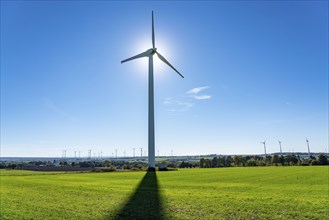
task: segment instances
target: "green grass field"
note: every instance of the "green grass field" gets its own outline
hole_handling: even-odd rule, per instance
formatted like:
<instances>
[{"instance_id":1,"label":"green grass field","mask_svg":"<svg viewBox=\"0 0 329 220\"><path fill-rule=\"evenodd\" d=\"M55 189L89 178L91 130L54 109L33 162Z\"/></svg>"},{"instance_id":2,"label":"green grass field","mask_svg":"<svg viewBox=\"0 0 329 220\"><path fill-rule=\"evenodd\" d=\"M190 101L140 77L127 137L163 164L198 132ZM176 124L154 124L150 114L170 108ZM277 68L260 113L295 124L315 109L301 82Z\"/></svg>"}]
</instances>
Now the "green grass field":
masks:
<instances>
[{"instance_id":1,"label":"green grass field","mask_svg":"<svg viewBox=\"0 0 329 220\"><path fill-rule=\"evenodd\" d=\"M1 219L329 219L329 188L328 184L329 166L312 166L308 167L272 167L197 169L181 169L177 171L152 173L140 172L86 173L53 173L26 171L1 171Z\"/></svg>"}]
</instances>

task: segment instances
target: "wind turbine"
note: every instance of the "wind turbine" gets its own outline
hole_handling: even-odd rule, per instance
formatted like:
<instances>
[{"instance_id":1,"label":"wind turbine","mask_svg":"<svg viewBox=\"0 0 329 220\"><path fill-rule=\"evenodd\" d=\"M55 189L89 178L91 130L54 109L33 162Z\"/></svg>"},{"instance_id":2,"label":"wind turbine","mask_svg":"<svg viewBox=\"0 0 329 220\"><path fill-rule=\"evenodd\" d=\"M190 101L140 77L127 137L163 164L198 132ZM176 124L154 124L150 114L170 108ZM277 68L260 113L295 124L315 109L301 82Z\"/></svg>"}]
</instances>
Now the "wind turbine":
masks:
<instances>
[{"instance_id":1,"label":"wind turbine","mask_svg":"<svg viewBox=\"0 0 329 220\"><path fill-rule=\"evenodd\" d=\"M309 145L309 141L306 137L306 139L308 150L309 157L311 157L311 154Z\"/></svg>"},{"instance_id":2,"label":"wind turbine","mask_svg":"<svg viewBox=\"0 0 329 220\"><path fill-rule=\"evenodd\" d=\"M281 156L283 156L282 152L282 148L281 143L283 143L279 140L278 140L280 148L280 152Z\"/></svg>"},{"instance_id":3,"label":"wind turbine","mask_svg":"<svg viewBox=\"0 0 329 220\"><path fill-rule=\"evenodd\" d=\"M264 145L265 159L267 158L266 147L266 140L263 142L259 142L262 143Z\"/></svg>"},{"instance_id":4,"label":"wind turbine","mask_svg":"<svg viewBox=\"0 0 329 220\"><path fill-rule=\"evenodd\" d=\"M159 58L162 61L170 67L178 74L183 78L184 78L182 74L169 63L157 50L155 46L154 22L154 17L153 12L152 10L152 48L149 49L144 52L122 61L120 62L122 63L136 59L146 57L148 57L149 61L149 73L148 84L149 82L148 89L148 170L150 171L154 171L155 169L155 142L154 121L154 92L153 61L153 57L156 53Z\"/></svg>"}]
</instances>

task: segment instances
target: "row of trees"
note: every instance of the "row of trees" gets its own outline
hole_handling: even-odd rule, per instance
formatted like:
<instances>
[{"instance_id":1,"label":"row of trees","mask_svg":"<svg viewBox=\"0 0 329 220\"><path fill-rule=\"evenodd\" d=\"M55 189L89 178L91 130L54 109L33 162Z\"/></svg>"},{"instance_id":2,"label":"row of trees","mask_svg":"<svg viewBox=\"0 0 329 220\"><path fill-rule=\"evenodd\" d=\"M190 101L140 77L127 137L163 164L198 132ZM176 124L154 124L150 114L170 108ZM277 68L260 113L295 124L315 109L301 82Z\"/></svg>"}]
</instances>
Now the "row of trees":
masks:
<instances>
[{"instance_id":1,"label":"row of trees","mask_svg":"<svg viewBox=\"0 0 329 220\"><path fill-rule=\"evenodd\" d=\"M118 169L146 169L147 165L147 163L138 161L131 162L125 161L112 161L107 160L103 161L84 161L76 163L77 162L73 162L72 161L71 166L80 167L93 167L91 168L98 167L110 167Z\"/></svg>"},{"instance_id":2,"label":"row of trees","mask_svg":"<svg viewBox=\"0 0 329 220\"><path fill-rule=\"evenodd\" d=\"M0 169L12 169L19 168L25 166L47 166L53 164L53 162L51 161L35 161L27 162L15 161L11 161L7 162L5 161L0 163Z\"/></svg>"},{"instance_id":3,"label":"row of trees","mask_svg":"<svg viewBox=\"0 0 329 220\"><path fill-rule=\"evenodd\" d=\"M280 165L281 166L312 165L329 165L328 157L322 153L316 158L312 156L309 158L301 158L297 155L293 154L289 154L284 156L273 155L273 156L269 155L265 158L260 156L241 156L237 155L233 156L214 157L213 159L203 158L200 159L200 165L199 163L200 168L228 167L261 166L276 166Z\"/></svg>"},{"instance_id":4,"label":"row of trees","mask_svg":"<svg viewBox=\"0 0 329 220\"><path fill-rule=\"evenodd\" d=\"M111 161L107 160L101 161L84 161L74 162L76 161L71 162L63 160L58 163L58 161L52 161L54 162L48 161L42 161L20 162L1 162L0 165L0 169L21 169L25 167L38 166L54 166L75 167L88 168L88 167L92 168L99 167L105 167L119 169L146 169L147 167L147 163L139 161L130 162L126 161Z\"/></svg>"},{"instance_id":5,"label":"row of trees","mask_svg":"<svg viewBox=\"0 0 329 220\"><path fill-rule=\"evenodd\" d=\"M321 154L316 157L312 156L309 158L303 158L293 154L289 154L284 156L272 155L274 156L268 155L266 158L261 156L241 156L237 155L233 156L224 156L211 158L203 158L198 161L193 160L181 161L169 160L160 162L168 168L208 168L221 167L266 166L284 166L307 165L329 165L328 156ZM89 161L91 160L83 161L67 161L64 160L60 161L42 161L20 162L0 162L0 169L24 169L24 167L33 166L58 166L71 167L92 168L101 167L114 169L139 170L147 169L147 165L146 161L123 161L115 160Z\"/></svg>"}]
</instances>

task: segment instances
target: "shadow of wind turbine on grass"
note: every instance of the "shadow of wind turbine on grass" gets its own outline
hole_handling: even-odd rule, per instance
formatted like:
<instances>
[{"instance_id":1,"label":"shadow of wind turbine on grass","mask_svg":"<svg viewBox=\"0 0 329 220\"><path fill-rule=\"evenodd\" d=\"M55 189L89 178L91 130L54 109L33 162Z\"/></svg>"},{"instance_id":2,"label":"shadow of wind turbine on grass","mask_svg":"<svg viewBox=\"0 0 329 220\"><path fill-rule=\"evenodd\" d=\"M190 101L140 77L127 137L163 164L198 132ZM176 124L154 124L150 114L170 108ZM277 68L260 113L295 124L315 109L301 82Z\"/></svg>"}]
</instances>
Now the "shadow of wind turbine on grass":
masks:
<instances>
[{"instance_id":1,"label":"shadow of wind turbine on grass","mask_svg":"<svg viewBox=\"0 0 329 220\"><path fill-rule=\"evenodd\" d=\"M115 218L116 219L165 219L164 209L162 205L162 199L160 194L158 182L156 172L147 172L133 194L128 200L124 206L120 209Z\"/></svg>"}]
</instances>

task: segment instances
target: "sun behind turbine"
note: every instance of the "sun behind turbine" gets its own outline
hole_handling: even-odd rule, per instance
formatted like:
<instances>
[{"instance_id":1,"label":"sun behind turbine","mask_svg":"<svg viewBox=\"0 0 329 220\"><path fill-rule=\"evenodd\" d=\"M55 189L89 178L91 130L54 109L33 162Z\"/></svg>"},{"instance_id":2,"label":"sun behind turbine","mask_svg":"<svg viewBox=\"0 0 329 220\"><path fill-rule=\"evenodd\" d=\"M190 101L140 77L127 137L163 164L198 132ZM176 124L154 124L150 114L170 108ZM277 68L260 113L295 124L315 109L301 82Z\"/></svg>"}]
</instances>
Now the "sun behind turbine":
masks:
<instances>
[{"instance_id":1,"label":"sun behind turbine","mask_svg":"<svg viewBox=\"0 0 329 220\"><path fill-rule=\"evenodd\" d=\"M154 22L154 17L153 12L152 10L152 45L153 47L141 53L130 58L126 59L120 62L122 63L136 59L146 57L150 58L149 59L149 85L148 89L149 93L148 103L149 107L148 112L149 113L148 118L148 170L150 171L154 171L155 169L155 144L154 121L154 88L153 65L153 54L157 54L160 60L162 61L170 67L178 74L183 78L184 78L182 74L175 68L158 52L157 53L157 49L155 46Z\"/></svg>"}]
</instances>

